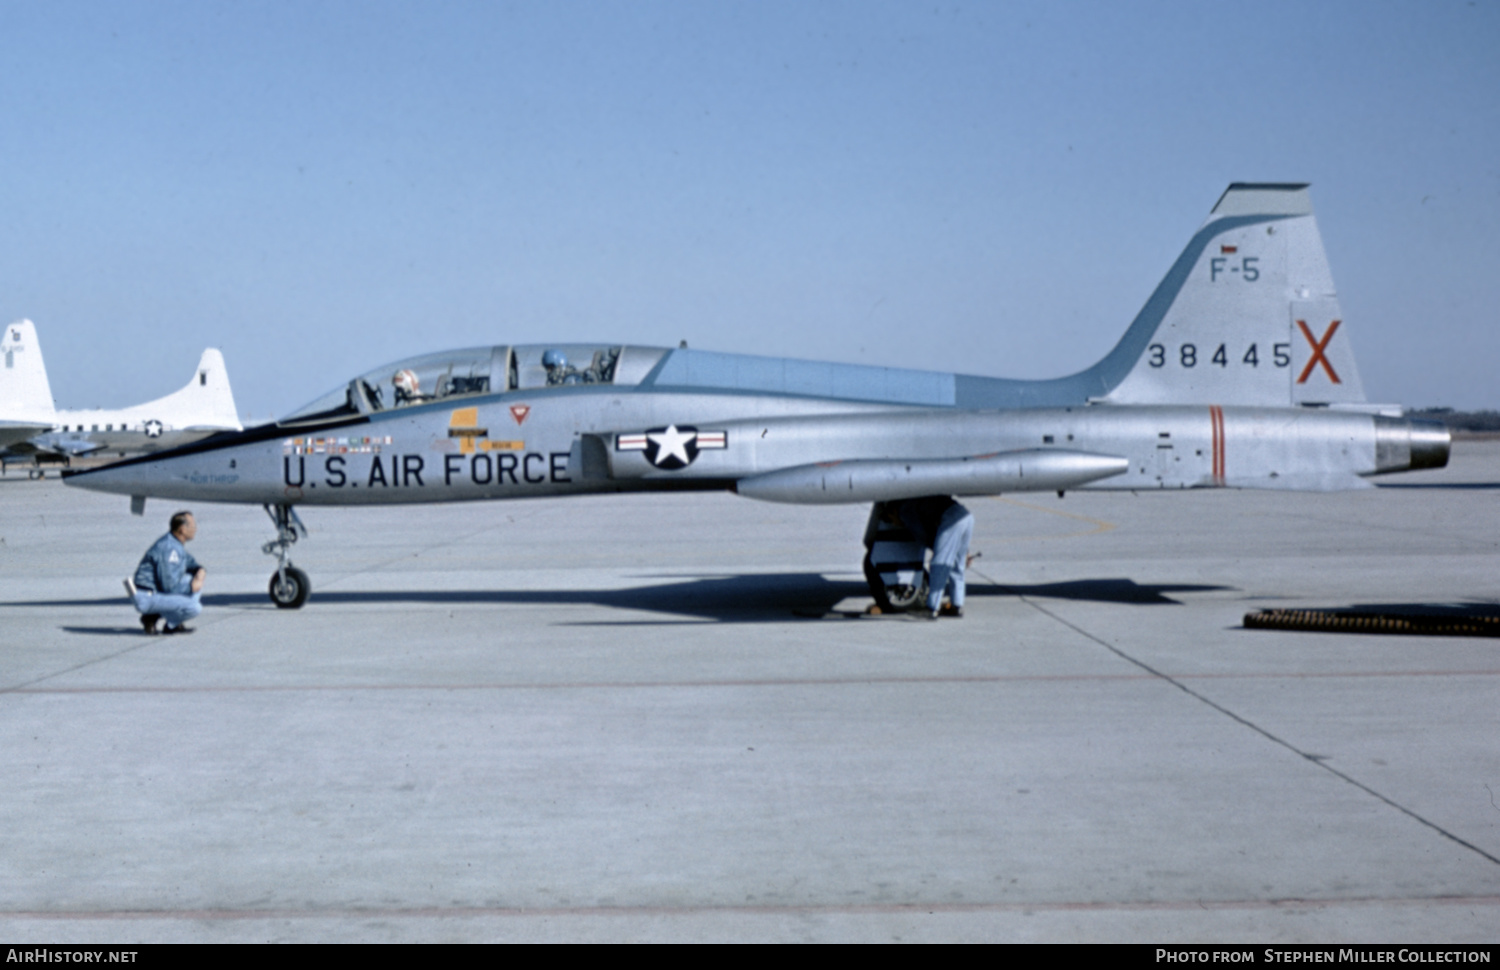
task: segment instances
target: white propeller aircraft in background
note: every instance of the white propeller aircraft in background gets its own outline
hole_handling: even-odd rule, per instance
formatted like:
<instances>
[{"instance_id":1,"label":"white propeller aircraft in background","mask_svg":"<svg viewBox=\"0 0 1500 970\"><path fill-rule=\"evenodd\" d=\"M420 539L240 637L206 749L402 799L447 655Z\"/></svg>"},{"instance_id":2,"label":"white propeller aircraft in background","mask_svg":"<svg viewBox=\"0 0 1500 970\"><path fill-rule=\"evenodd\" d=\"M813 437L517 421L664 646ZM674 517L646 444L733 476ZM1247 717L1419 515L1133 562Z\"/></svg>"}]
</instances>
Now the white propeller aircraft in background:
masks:
<instances>
[{"instance_id":1,"label":"white propeller aircraft in background","mask_svg":"<svg viewBox=\"0 0 1500 970\"><path fill-rule=\"evenodd\" d=\"M40 476L43 463L68 464L73 457L115 455L120 457L163 451L199 440L217 432L242 430L221 351L205 348L191 380L182 389L154 401L122 409L56 410L33 322L21 320L6 326L0 338L0 468L15 464L30 464L33 477Z\"/></svg>"}]
</instances>

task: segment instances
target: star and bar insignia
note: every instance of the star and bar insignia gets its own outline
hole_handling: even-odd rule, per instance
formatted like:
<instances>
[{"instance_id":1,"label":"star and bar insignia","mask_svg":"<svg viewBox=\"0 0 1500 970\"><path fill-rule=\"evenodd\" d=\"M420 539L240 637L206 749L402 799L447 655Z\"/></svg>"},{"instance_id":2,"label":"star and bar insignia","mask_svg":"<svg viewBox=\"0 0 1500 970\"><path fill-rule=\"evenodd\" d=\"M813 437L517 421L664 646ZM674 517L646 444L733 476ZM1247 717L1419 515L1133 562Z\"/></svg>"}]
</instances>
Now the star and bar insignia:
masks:
<instances>
[{"instance_id":1,"label":"star and bar insignia","mask_svg":"<svg viewBox=\"0 0 1500 970\"><path fill-rule=\"evenodd\" d=\"M677 470L690 465L702 450L721 450L727 448L727 433L722 431L700 431L695 427L670 425L663 428L649 429L643 433L623 434L616 436L616 451L644 451L647 459L653 466L665 470Z\"/></svg>"}]
</instances>

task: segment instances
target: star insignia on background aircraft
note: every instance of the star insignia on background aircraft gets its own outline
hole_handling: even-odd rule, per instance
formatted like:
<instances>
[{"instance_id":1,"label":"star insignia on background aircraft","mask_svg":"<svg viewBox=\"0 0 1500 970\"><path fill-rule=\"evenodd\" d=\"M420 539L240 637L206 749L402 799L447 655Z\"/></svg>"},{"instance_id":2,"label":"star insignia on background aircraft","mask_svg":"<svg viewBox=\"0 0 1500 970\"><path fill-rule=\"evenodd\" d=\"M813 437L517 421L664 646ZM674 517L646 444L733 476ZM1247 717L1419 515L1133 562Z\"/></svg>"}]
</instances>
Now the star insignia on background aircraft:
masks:
<instances>
[{"instance_id":1,"label":"star insignia on background aircraft","mask_svg":"<svg viewBox=\"0 0 1500 970\"><path fill-rule=\"evenodd\" d=\"M643 433L619 435L616 440L616 451L643 451L647 460L655 467L665 470L677 470L692 464L702 450L714 450L727 448L727 434L723 432L701 432L695 427L670 425L664 428L653 428Z\"/></svg>"},{"instance_id":2,"label":"star insignia on background aircraft","mask_svg":"<svg viewBox=\"0 0 1500 970\"><path fill-rule=\"evenodd\" d=\"M1237 183L1229 187L1115 347L1096 364L1071 376L1032 381L623 344L493 345L426 354L359 374L276 422L66 476L68 484L130 496L132 512L144 511L146 497L263 504L279 533L264 549L279 559L269 592L279 607L302 606L310 588L307 576L290 564L289 547L304 531L294 506L390 504L659 490L726 490L747 498L798 504L871 503L871 532L888 504L916 498L1100 488L1138 490L1224 487L1311 490L1369 487L1368 476L1446 464L1451 440L1442 425L1407 419L1397 406L1367 404L1305 184ZM506 417L529 424L525 441L490 441L465 432L502 426ZM667 414L692 416L693 424L660 423Z\"/></svg>"},{"instance_id":3,"label":"star insignia on background aircraft","mask_svg":"<svg viewBox=\"0 0 1500 970\"><path fill-rule=\"evenodd\" d=\"M162 421L151 419L143 423L143 430L148 438L156 438L162 435L164 428Z\"/></svg>"}]
</instances>

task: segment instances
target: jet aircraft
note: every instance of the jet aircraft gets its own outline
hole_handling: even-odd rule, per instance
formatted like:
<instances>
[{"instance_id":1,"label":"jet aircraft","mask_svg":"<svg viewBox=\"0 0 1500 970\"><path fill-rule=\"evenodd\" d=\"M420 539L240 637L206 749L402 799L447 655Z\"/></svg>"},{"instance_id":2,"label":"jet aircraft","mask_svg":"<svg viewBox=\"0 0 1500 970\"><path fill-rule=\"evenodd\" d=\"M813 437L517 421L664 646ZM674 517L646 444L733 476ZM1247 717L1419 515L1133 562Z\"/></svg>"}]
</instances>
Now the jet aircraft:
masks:
<instances>
[{"instance_id":1,"label":"jet aircraft","mask_svg":"<svg viewBox=\"0 0 1500 970\"><path fill-rule=\"evenodd\" d=\"M43 462L68 463L71 458L112 453L121 456L168 450L220 431L242 431L221 351L205 348L192 379L183 388L160 399L123 409L55 410L49 382L33 322L22 319L6 327L0 342L5 368L0 370L0 468L19 463L34 465L33 476L39 475Z\"/></svg>"},{"instance_id":2,"label":"jet aircraft","mask_svg":"<svg viewBox=\"0 0 1500 970\"><path fill-rule=\"evenodd\" d=\"M880 503L912 497L1094 488L1141 490L1213 487L1319 490L1368 487L1367 476L1446 464L1451 440L1443 426L1405 418L1398 407L1367 405L1305 184L1235 183L1228 188L1113 350L1094 366L1068 377L1029 381L620 344L490 345L406 359L361 374L274 423L90 470L64 473L69 484L132 496L132 511L142 512L146 497L263 504L278 533L263 549L279 559L269 590L278 607L301 607L311 586L288 556L302 529L296 506L454 501L648 490L729 490L750 498L787 503Z\"/></svg>"}]
</instances>

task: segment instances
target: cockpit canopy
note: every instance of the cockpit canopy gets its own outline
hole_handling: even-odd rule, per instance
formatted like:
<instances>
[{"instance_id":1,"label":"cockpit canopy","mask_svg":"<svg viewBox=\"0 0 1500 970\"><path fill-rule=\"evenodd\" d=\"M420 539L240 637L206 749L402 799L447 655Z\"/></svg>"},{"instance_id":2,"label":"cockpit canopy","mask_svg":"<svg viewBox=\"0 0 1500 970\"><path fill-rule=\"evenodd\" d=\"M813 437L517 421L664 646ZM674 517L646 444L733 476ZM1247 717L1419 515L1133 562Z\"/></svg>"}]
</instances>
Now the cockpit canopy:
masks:
<instances>
[{"instance_id":1,"label":"cockpit canopy","mask_svg":"<svg viewBox=\"0 0 1500 970\"><path fill-rule=\"evenodd\" d=\"M600 384L637 385L665 353L665 349L584 344L553 344L549 345L476 347L413 357L376 368L332 390L283 418L282 423L327 419L375 412L464 397L560 386Z\"/></svg>"}]
</instances>

